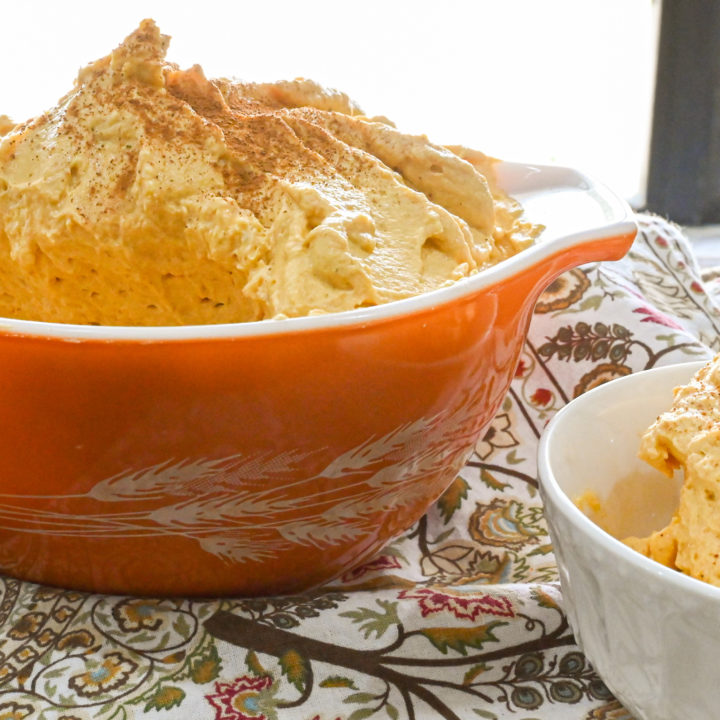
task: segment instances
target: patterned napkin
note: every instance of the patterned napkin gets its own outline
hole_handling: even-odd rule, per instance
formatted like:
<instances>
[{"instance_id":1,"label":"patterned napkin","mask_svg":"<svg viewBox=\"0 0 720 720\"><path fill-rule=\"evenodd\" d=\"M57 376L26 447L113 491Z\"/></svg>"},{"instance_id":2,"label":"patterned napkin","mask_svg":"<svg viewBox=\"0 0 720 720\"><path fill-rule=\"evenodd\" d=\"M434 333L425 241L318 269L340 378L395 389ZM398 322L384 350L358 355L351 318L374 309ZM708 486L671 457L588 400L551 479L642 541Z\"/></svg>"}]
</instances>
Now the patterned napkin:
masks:
<instances>
[{"instance_id":1,"label":"patterned napkin","mask_svg":"<svg viewBox=\"0 0 720 720\"><path fill-rule=\"evenodd\" d=\"M422 520L368 563L349 572L330 587L303 596L260 599L178 600L86 595L0 577L0 720L127 720L140 717L174 720L321 720L406 719L631 720L577 648L563 612L563 602L537 487L535 456L538 440L549 418L570 399L603 382L649 367L707 358L720 349L720 309L703 284L687 241L677 228L658 218L639 216L640 233L629 255L621 262L588 265L562 275L540 298L518 370L505 402L456 481Z\"/></svg>"}]
</instances>

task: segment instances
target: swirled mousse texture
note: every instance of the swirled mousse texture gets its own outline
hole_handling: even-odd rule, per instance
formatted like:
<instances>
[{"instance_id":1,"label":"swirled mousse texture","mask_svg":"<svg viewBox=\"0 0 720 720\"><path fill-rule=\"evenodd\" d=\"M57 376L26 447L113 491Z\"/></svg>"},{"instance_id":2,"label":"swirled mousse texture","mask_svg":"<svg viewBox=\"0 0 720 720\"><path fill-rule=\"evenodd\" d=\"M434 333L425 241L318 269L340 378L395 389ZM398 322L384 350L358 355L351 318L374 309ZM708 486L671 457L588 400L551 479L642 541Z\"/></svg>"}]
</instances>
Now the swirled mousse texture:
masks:
<instances>
[{"instance_id":1,"label":"swirled mousse texture","mask_svg":"<svg viewBox=\"0 0 720 720\"><path fill-rule=\"evenodd\" d=\"M720 354L700 370L687 385L677 388L671 408L659 416L646 432L641 440L640 457L670 477L677 468L685 470L678 508L668 526L645 538L629 538L624 541L636 550L665 565L679 570L695 578L720 586Z\"/></svg>"},{"instance_id":2,"label":"swirled mousse texture","mask_svg":"<svg viewBox=\"0 0 720 720\"><path fill-rule=\"evenodd\" d=\"M308 80L259 84L207 79L198 65L186 71L164 60L169 39L148 19L111 54L81 70L72 90L44 115L15 127L6 117L0 121L0 316L57 322L114 325L167 325L241 322L350 310L417 295L446 285L500 261L526 247L540 229L521 221L521 208L494 184L493 160L476 151L436 146L423 137L402 134L385 118L367 118L345 94L327 90Z\"/></svg>"},{"instance_id":3,"label":"swirled mousse texture","mask_svg":"<svg viewBox=\"0 0 720 720\"><path fill-rule=\"evenodd\" d=\"M0 115L0 136L4 135L11 131L14 127L14 124L11 120L7 115Z\"/></svg>"}]
</instances>

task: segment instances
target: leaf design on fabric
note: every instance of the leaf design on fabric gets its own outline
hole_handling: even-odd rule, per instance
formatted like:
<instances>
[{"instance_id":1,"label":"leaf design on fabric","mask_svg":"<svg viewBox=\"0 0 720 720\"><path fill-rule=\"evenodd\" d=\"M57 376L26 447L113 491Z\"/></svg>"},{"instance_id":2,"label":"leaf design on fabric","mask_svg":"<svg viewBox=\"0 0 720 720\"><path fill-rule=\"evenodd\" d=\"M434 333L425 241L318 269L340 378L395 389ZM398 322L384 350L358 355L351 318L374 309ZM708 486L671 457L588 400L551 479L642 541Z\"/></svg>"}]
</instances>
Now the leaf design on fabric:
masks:
<instances>
[{"instance_id":1,"label":"leaf design on fabric","mask_svg":"<svg viewBox=\"0 0 720 720\"><path fill-rule=\"evenodd\" d=\"M680 324L676 322L669 316L661 312L650 306L641 306L634 309L633 313L639 314L644 316L640 321L644 323L650 322L681 331L685 329Z\"/></svg>"},{"instance_id":2,"label":"leaf design on fabric","mask_svg":"<svg viewBox=\"0 0 720 720\"><path fill-rule=\"evenodd\" d=\"M357 689L355 682L351 679L340 675L331 675L320 682L318 687L329 688L342 688Z\"/></svg>"},{"instance_id":3,"label":"leaf design on fabric","mask_svg":"<svg viewBox=\"0 0 720 720\"><path fill-rule=\"evenodd\" d=\"M573 326L569 325L559 328L556 334L545 343L539 347L538 352L543 358L548 359L555 357L559 360L579 362L585 360L596 362L601 359L608 358L616 363L625 362L632 349L633 339L633 333L621 324L616 323L609 325L598 321L592 325L582 320Z\"/></svg>"},{"instance_id":4,"label":"leaf design on fabric","mask_svg":"<svg viewBox=\"0 0 720 720\"><path fill-rule=\"evenodd\" d=\"M602 304L604 297L601 295L597 294L595 295L591 295L583 299L583 301L579 304L578 309L579 311L584 312L590 310L598 310Z\"/></svg>"},{"instance_id":5,"label":"leaf design on fabric","mask_svg":"<svg viewBox=\"0 0 720 720\"><path fill-rule=\"evenodd\" d=\"M554 610L561 612L561 608L555 599L540 586L535 586L532 591L532 598L542 607Z\"/></svg>"},{"instance_id":6,"label":"leaf design on fabric","mask_svg":"<svg viewBox=\"0 0 720 720\"><path fill-rule=\"evenodd\" d=\"M252 674L259 677L264 677L268 675L267 671L260 662L255 651L249 650L246 655L245 660L245 665Z\"/></svg>"},{"instance_id":7,"label":"leaf design on fabric","mask_svg":"<svg viewBox=\"0 0 720 720\"><path fill-rule=\"evenodd\" d=\"M480 478L490 489L502 492L501 491L506 488L511 486L509 483L505 483L497 479L494 475L484 468L481 467Z\"/></svg>"},{"instance_id":8,"label":"leaf design on fabric","mask_svg":"<svg viewBox=\"0 0 720 720\"><path fill-rule=\"evenodd\" d=\"M367 640L373 633L379 639L388 629L392 625L398 625L400 622L397 611L398 603L393 601L389 601L378 598L375 603L381 608L381 612L370 608L361 608L340 613L341 616L348 617L355 623L359 624L359 628Z\"/></svg>"},{"instance_id":9,"label":"leaf design on fabric","mask_svg":"<svg viewBox=\"0 0 720 720\"><path fill-rule=\"evenodd\" d=\"M221 661L217 649L214 645L209 647L206 653L194 659L191 665L190 672L191 679L197 684L204 684L216 679L219 676L221 668Z\"/></svg>"},{"instance_id":10,"label":"leaf design on fabric","mask_svg":"<svg viewBox=\"0 0 720 720\"><path fill-rule=\"evenodd\" d=\"M463 501L468 496L469 484L465 479L458 475L450 486L437 501L437 505L445 522L448 523L454 514L461 506Z\"/></svg>"},{"instance_id":11,"label":"leaf design on fabric","mask_svg":"<svg viewBox=\"0 0 720 720\"><path fill-rule=\"evenodd\" d=\"M375 694L367 692L357 692L346 697L343 701L345 703L366 703L374 701L378 698Z\"/></svg>"},{"instance_id":12,"label":"leaf design on fabric","mask_svg":"<svg viewBox=\"0 0 720 720\"><path fill-rule=\"evenodd\" d=\"M295 687L299 692L303 691L307 683L307 678L309 671L309 665L305 657L292 648L279 657L279 662L282 673Z\"/></svg>"},{"instance_id":13,"label":"leaf design on fabric","mask_svg":"<svg viewBox=\"0 0 720 720\"><path fill-rule=\"evenodd\" d=\"M517 454L517 450L513 449L507 454L505 458L506 462L510 465L518 465L522 464L526 462L526 458L518 457Z\"/></svg>"},{"instance_id":14,"label":"leaf design on fabric","mask_svg":"<svg viewBox=\"0 0 720 720\"><path fill-rule=\"evenodd\" d=\"M162 686L148 702L145 706L146 713L152 710L168 710L181 704L185 697L185 693L181 688L173 686Z\"/></svg>"},{"instance_id":15,"label":"leaf design on fabric","mask_svg":"<svg viewBox=\"0 0 720 720\"><path fill-rule=\"evenodd\" d=\"M363 708L358 708L354 711L348 716L348 720L364 720L377 712L377 710L373 707L365 707Z\"/></svg>"},{"instance_id":16,"label":"leaf design on fabric","mask_svg":"<svg viewBox=\"0 0 720 720\"><path fill-rule=\"evenodd\" d=\"M479 663L474 665L469 669L465 673L463 679L463 685L469 685L479 676L490 669L490 666L486 663Z\"/></svg>"},{"instance_id":17,"label":"leaf design on fabric","mask_svg":"<svg viewBox=\"0 0 720 720\"><path fill-rule=\"evenodd\" d=\"M167 664L175 664L183 660L186 654L184 650L180 650L170 654L164 657L160 658L160 662Z\"/></svg>"},{"instance_id":18,"label":"leaf design on fabric","mask_svg":"<svg viewBox=\"0 0 720 720\"><path fill-rule=\"evenodd\" d=\"M553 552L553 548L552 544L546 544L533 549L527 556L542 555L548 555Z\"/></svg>"},{"instance_id":19,"label":"leaf design on fabric","mask_svg":"<svg viewBox=\"0 0 720 720\"><path fill-rule=\"evenodd\" d=\"M466 655L468 648L482 649L487 642L498 642L498 638L492 631L509 623L501 621L494 621L489 623L468 628L464 627L444 627L424 628L418 632L425 637L443 654L447 654L448 650L453 650L462 655Z\"/></svg>"}]
</instances>

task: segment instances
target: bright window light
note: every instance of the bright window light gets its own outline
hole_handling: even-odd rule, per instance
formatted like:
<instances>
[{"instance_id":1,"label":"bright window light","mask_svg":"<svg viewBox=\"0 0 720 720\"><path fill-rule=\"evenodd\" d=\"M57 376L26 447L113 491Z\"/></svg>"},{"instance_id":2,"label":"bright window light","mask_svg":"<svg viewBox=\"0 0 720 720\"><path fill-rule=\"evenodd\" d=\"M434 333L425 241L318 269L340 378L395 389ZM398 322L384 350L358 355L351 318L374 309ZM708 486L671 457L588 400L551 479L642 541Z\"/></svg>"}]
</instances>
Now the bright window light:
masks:
<instances>
[{"instance_id":1,"label":"bright window light","mask_svg":"<svg viewBox=\"0 0 720 720\"><path fill-rule=\"evenodd\" d=\"M22 121L52 106L70 87L78 68L114 48L145 17L154 17L162 31L173 36L168 58L184 67L199 62L209 76L233 76L248 80L271 80L305 76L352 95L368 114L385 115L409 133L425 133L436 142L471 146L503 159L569 165L590 173L639 206L643 201L655 64L658 4L650 0L584 0L426 1L365 0L361 3L329 1L232 3L213 0L191 3L126 0L120 3L76 2L7 3L1 8L0 79L0 112Z\"/></svg>"}]
</instances>

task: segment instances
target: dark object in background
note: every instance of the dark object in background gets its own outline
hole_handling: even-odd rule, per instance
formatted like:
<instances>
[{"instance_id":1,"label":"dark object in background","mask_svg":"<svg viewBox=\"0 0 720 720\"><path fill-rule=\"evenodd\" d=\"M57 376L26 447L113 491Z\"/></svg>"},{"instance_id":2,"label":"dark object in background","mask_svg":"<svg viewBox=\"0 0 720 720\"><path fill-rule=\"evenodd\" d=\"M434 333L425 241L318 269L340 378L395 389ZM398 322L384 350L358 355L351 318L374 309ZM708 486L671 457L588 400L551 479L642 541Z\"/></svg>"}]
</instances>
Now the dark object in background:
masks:
<instances>
[{"instance_id":1,"label":"dark object in background","mask_svg":"<svg viewBox=\"0 0 720 720\"><path fill-rule=\"evenodd\" d=\"M683 225L700 225L720 222L720 3L703 0L663 0L662 5L653 119L648 177L646 208Z\"/></svg>"}]
</instances>

